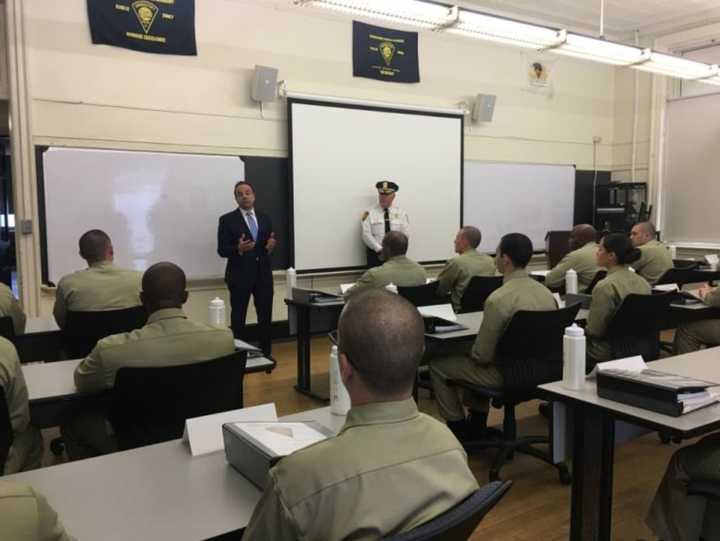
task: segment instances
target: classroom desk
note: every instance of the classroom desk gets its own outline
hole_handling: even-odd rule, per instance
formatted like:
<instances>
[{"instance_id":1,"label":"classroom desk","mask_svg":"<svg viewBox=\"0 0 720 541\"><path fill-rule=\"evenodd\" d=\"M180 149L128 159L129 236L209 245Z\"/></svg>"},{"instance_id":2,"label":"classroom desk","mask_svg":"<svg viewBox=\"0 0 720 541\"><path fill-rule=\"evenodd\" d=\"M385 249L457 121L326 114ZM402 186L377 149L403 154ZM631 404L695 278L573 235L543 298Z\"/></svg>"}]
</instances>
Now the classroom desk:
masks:
<instances>
[{"instance_id":1,"label":"classroom desk","mask_svg":"<svg viewBox=\"0 0 720 541\"><path fill-rule=\"evenodd\" d=\"M151 539L157 541L195 541L236 532L238 537L247 524L261 495L256 487L228 465L223 451L193 458L180 439L167 442L8 476L2 480L29 484L46 496L48 501L58 514L69 533L81 540L125 541L132 539ZM344 417L332 415L328 407L283 417L285 421L305 420L318 422L337 433L344 423Z\"/></svg>"},{"instance_id":2,"label":"classroom desk","mask_svg":"<svg viewBox=\"0 0 720 541\"><path fill-rule=\"evenodd\" d=\"M573 425L573 481L571 497L571 524L570 539L574 541L600 540L605 541L611 538L612 489L615 434L615 421L620 420L682 438L696 437L720 428L720 403L677 417L672 417L598 397L595 381L586 381L582 389L576 391L565 389L559 381L539 386L544 398L564 403L572 411ZM652 368L703 380L720 382L720 346L688 354L662 359L652 363Z\"/></svg>"},{"instance_id":3,"label":"classroom desk","mask_svg":"<svg viewBox=\"0 0 720 541\"><path fill-rule=\"evenodd\" d=\"M20 335L16 335L13 341L16 347L21 362L54 361L59 360L62 352L62 342L60 329L53 316L49 317L31 317L27 319L26 324L25 333Z\"/></svg>"},{"instance_id":4,"label":"classroom desk","mask_svg":"<svg viewBox=\"0 0 720 541\"><path fill-rule=\"evenodd\" d=\"M81 359L47 363L25 364L22 368L28 390L31 419L34 426L41 428L47 428L61 425L63 421L74 408L81 407L90 408L100 400L105 393L89 394L78 393L75 387L73 373ZM275 366L275 361L262 357L248 358L245 373L270 372Z\"/></svg>"}]
</instances>

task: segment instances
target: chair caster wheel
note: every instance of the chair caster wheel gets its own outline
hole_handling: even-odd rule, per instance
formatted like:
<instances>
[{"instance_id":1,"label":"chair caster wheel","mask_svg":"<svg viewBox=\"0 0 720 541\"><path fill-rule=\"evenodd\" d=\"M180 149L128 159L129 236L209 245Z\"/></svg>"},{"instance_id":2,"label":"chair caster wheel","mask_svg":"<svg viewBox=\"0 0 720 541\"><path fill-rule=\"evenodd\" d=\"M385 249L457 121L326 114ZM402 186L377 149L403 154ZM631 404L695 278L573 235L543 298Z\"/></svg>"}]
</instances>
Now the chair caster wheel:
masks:
<instances>
[{"instance_id":1,"label":"chair caster wheel","mask_svg":"<svg viewBox=\"0 0 720 541\"><path fill-rule=\"evenodd\" d=\"M50 449L53 455L57 457L61 457L65 449L65 445L61 438L56 438L51 441L50 445Z\"/></svg>"}]
</instances>

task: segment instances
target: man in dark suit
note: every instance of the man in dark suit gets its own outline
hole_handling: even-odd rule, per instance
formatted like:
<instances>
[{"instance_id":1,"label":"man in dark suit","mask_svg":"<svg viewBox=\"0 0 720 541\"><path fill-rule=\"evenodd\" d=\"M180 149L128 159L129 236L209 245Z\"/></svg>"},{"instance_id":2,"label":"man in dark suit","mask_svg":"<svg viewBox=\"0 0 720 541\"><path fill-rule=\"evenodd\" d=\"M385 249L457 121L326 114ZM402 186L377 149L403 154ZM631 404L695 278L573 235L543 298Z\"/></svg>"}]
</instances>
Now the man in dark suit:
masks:
<instances>
[{"instance_id":1,"label":"man in dark suit","mask_svg":"<svg viewBox=\"0 0 720 541\"><path fill-rule=\"evenodd\" d=\"M226 269L225 280L230 292L231 314L231 327L235 337L243 339L248 304L252 293L257 314L260 346L266 356L271 354L271 328L273 293L273 280L269 256L276 244L270 216L254 210L255 196L252 186L245 181L236 182L234 193L239 208L220 217L218 229L218 255L228 259Z\"/></svg>"}]
</instances>

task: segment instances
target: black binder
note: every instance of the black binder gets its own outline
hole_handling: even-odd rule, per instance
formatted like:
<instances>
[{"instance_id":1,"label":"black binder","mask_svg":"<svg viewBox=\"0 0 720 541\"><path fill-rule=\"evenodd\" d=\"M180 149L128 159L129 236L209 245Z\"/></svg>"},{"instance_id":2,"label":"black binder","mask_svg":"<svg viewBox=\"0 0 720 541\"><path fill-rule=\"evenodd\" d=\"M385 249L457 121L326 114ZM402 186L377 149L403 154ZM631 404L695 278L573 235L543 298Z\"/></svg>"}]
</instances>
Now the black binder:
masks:
<instances>
[{"instance_id":1,"label":"black binder","mask_svg":"<svg viewBox=\"0 0 720 541\"><path fill-rule=\"evenodd\" d=\"M600 397L667 415L677 417L683 415L683 404L677 395L684 394L698 393L718 384L705 381L693 379L648 369L638 372L612 369L597 372L597 392Z\"/></svg>"}]
</instances>

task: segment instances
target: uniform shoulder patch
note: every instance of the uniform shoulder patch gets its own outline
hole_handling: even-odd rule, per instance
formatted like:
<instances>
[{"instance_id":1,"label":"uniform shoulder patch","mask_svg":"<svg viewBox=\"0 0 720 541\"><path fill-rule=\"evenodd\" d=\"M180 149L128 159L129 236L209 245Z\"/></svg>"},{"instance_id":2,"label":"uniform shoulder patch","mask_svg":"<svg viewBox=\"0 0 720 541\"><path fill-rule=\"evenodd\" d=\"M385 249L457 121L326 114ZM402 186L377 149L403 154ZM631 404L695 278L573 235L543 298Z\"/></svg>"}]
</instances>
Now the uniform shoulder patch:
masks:
<instances>
[{"instance_id":1,"label":"uniform shoulder patch","mask_svg":"<svg viewBox=\"0 0 720 541\"><path fill-rule=\"evenodd\" d=\"M362 216L361 221L365 221L368 217L369 216L369 212L367 211L365 211Z\"/></svg>"}]
</instances>

